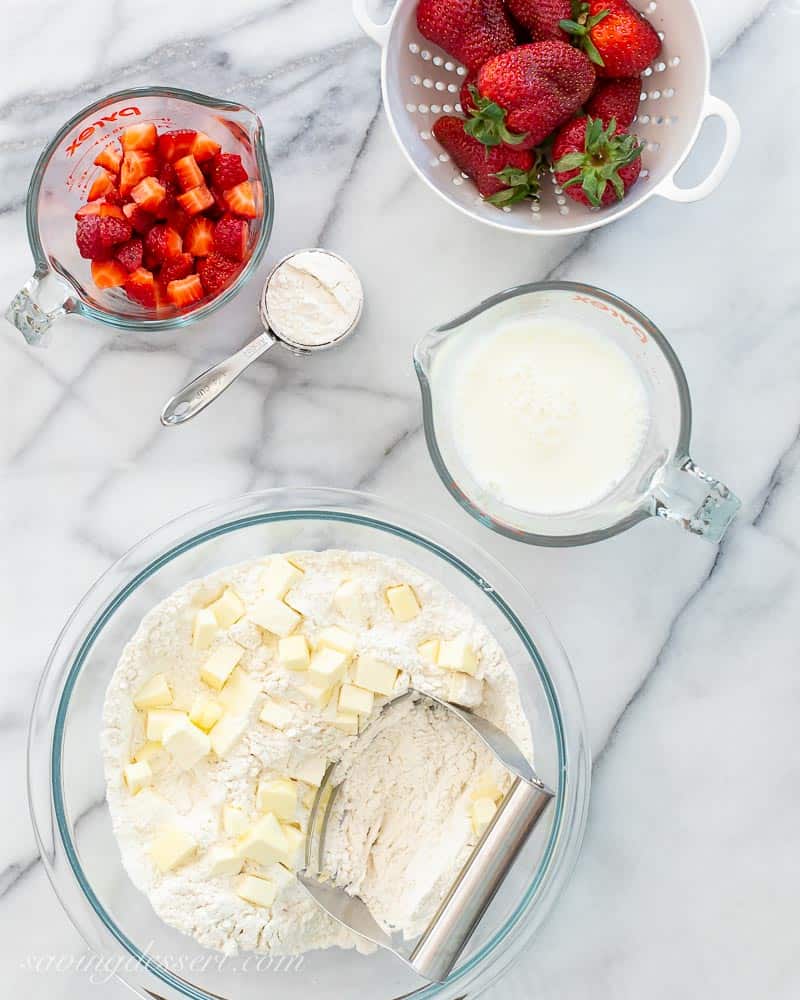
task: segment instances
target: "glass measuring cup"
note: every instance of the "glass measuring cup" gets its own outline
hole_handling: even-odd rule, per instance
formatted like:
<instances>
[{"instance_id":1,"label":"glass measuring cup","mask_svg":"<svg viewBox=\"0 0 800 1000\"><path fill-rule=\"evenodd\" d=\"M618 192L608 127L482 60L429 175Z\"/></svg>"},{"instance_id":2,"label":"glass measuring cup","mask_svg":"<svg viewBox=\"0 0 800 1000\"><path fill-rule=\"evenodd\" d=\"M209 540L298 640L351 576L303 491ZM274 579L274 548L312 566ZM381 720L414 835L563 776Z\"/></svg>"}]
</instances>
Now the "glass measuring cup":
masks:
<instances>
[{"instance_id":1,"label":"glass measuring cup","mask_svg":"<svg viewBox=\"0 0 800 1000\"><path fill-rule=\"evenodd\" d=\"M11 303L5 315L30 344L41 344L54 321L68 313L78 313L118 329L156 331L179 327L202 318L232 298L257 268L268 243L274 216L274 198L262 123L256 114L244 106L179 89L150 87L117 92L81 110L60 129L36 162L29 187L26 212L28 237L35 263L34 273ZM130 300L120 288L100 290L91 282L90 261L81 257L75 242L75 213L86 201L87 191L100 169L92 163L100 151L129 125L142 121L153 121L160 130L187 128L204 131L227 151L239 154L256 190L258 216L251 220L247 261L233 282L214 298L200 300L195 307L180 310L170 304L153 310Z\"/></svg>"},{"instance_id":2,"label":"glass measuring cup","mask_svg":"<svg viewBox=\"0 0 800 1000\"><path fill-rule=\"evenodd\" d=\"M567 282L547 282L522 285L497 294L461 316L429 332L415 346L414 361L422 395L426 441L435 466L447 489L468 512L492 529L517 540L547 546L584 545L616 534L651 516L662 518L712 542L719 542L742 504L722 482L706 474L690 457L691 401L685 374L671 346L654 324L634 307L607 292L591 286ZM606 497L586 508L559 514L536 514L504 504L479 484L459 455L447 401L456 375L458 358L469 340L488 334L504 323L527 316L573 322L591 327L613 340L635 364L648 395L650 421L646 440L637 461L621 482Z\"/></svg>"}]
</instances>

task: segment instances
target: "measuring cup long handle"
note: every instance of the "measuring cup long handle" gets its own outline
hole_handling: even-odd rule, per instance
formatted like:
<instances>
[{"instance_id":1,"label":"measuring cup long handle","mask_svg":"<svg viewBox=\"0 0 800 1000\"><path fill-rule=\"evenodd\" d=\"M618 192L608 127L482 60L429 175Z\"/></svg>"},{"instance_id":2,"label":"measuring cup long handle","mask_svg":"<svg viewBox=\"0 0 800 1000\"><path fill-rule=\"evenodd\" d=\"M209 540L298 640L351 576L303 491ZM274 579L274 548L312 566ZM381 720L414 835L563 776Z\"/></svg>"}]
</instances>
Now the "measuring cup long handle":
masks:
<instances>
[{"instance_id":1,"label":"measuring cup long handle","mask_svg":"<svg viewBox=\"0 0 800 1000\"><path fill-rule=\"evenodd\" d=\"M276 339L269 330L265 331L234 354L203 372L168 400L161 412L161 423L166 427L176 426L190 420L224 392L246 369L255 360L262 355L276 343Z\"/></svg>"}]
</instances>

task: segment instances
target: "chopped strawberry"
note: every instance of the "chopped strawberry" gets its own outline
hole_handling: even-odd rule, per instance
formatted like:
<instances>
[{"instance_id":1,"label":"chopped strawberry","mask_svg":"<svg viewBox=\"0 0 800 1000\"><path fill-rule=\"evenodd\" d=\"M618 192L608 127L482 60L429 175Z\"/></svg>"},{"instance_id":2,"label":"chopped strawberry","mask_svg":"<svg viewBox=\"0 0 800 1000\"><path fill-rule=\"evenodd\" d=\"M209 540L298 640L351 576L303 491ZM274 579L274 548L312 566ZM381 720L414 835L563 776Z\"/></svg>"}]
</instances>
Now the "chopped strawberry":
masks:
<instances>
[{"instance_id":1,"label":"chopped strawberry","mask_svg":"<svg viewBox=\"0 0 800 1000\"><path fill-rule=\"evenodd\" d=\"M170 281L167 286L167 293L171 301L178 307L183 307L199 300L204 296L204 288L198 275L194 274L182 279Z\"/></svg>"},{"instance_id":2,"label":"chopped strawberry","mask_svg":"<svg viewBox=\"0 0 800 1000\"><path fill-rule=\"evenodd\" d=\"M94 164L102 167L114 174L118 174L122 161L122 150L117 142L111 142L102 150L94 160Z\"/></svg>"},{"instance_id":3,"label":"chopped strawberry","mask_svg":"<svg viewBox=\"0 0 800 1000\"><path fill-rule=\"evenodd\" d=\"M84 215L77 220L76 241L81 256L88 259L99 260L107 260L111 255L112 248L115 244L124 242L131 237L131 227L127 222L113 217L103 217L99 215Z\"/></svg>"},{"instance_id":4,"label":"chopped strawberry","mask_svg":"<svg viewBox=\"0 0 800 1000\"><path fill-rule=\"evenodd\" d=\"M207 257L197 262L197 271L207 293L213 295L220 291L230 283L239 269L239 265L218 253L214 252Z\"/></svg>"},{"instance_id":5,"label":"chopped strawberry","mask_svg":"<svg viewBox=\"0 0 800 1000\"><path fill-rule=\"evenodd\" d=\"M127 276L124 286L125 291L132 300L144 306L152 308L156 306L156 286L153 274L147 269L140 267Z\"/></svg>"},{"instance_id":6,"label":"chopped strawberry","mask_svg":"<svg viewBox=\"0 0 800 1000\"><path fill-rule=\"evenodd\" d=\"M231 188L248 179L248 175L242 163L241 157L237 154L220 153L210 161L210 175L213 185L220 190Z\"/></svg>"},{"instance_id":7,"label":"chopped strawberry","mask_svg":"<svg viewBox=\"0 0 800 1000\"><path fill-rule=\"evenodd\" d=\"M211 220L203 216L196 216L190 223L184 235L184 249L196 257L208 256L214 248L214 226Z\"/></svg>"},{"instance_id":8,"label":"chopped strawberry","mask_svg":"<svg viewBox=\"0 0 800 1000\"><path fill-rule=\"evenodd\" d=\"M133 230L141 235L146 235L155 223L154 218L134 202L132 202L124 205L122 209L125 216L131 224Z\"/></svg>"},{"instance_id":9,"label":"chopped strawberry","mask_svg":"<svg viewBox=\"0 0 800 1000\"><path fill-rule=\"evenodd\" d=\"M169 226L183 236L186 232L192 220L190 216L177 204L172 204L168 209L166 213L166 221Z\"/></svg>"},{"instance_id":10,"label":"chopped strawberry","mask_svg":"<svg viewBox=\"0 0 800 1000\"><path fill-rule=\"evenodd\" d=\"M158 160L153 153L136 150L132 150L125 153L122 163L120 177L120 191L123 196L129 194L136 185L145 178L154 175L158 168Z\"/></svg>"},{"instance_id":11,"label":"chopped strawberry","mask_svg":"<svg viewBox=\"0 0 800 1000\"><path fill-rule=\"evenodd\" d=\"M247 251L249 235L248 224L243 220L226 215L216 223L214 230L214 245L217 252L235 261L243 261Z\"/></svg>"},{"instance_id":12,"label":"chopped strawberry","mask_svg":"<svg viewBox=\"0 0 800 1000\"><path fill-rule=\"evenodd\" d=\"M99 214L104 217L113 217L125 221L126 217L122 209L116 204L110 204L106 202L99 203Z\"/></svg>"},{"instance_id":13,"label":"chopped strawberry","mask_svg":"<svg viewBox=\"0 0 800 1000\"><path fill-rule=\"evenodd\" d=\"M75 214L75 219L91 215L99 215L102 207L100 202L88 202L82 206Z\"/></svg>"},{"instance_id":14,"label":"chopped strawberry","mask_svg":"<svg viewBox=\"0 0 800 1000\"><path fill-rule=\"evenodd\" d=\"M204 185L205 178L198 164L193 155L190 154L175 161L174 166L174 171L181 188L184 192L199 186Z\"/></svg>"},{"instance_id":15,"label":"chopped strawberry","mask_svg":"<svg viewBox=\"0 0 800 1000\"><path fill-rule=\"evenodd\" d=\"M257 214L253 186L249 181L245 181L223 192L223 199L228 209L235 214L249 218L254 218Z\"/></svg>"},{"instance_id":16,"label":"chopped strawberry","mask_svg":"<svg viewBox=\"0 0 800 1000\"><path fill-rule=\"evenodd\" d=\"M170 257L177 255L182 252L182 238L178 232L166 225L160 224L152 227L147 234L145 240L145 246L146 254L154 259L157 263L162 263Z\"/></svg>"},{"instance_id":17,"label":"chopped strawberry","mask_svg":"<svg viewBox=\"0 0 800 1000\"><path fill-rule=\"evenodd\" d=\"M159 154L163 160L170 162L191 153L197 135L196 130L180 129L167 132L159 136L158 141Z\"/></svg>"},{"instance_id":18,"label":"chopped strawberry","mask_svg":"<svg viewBox=\"0 0 800 1000\"><path fill-rule=\"evenodd\" d=\"M205 185L200 185L178 196L176 200L185 211L190 215L195 215L211 207L214 203L214 197Z\"/></svg>"},{"instance_id":19,"label":"chopped strawberry","mask_svg":"<svg viewBox=\"0 0 800 1000\"><path fill-rule=\"evenodd\" d=\"M122 131L121 138L122 147L124 151L134 150L150 150L154 149L157 143L157 132L155 124L151 122L143 122L130 126Z\"/></svg>"},{"instance_id":20,"label":"chopped strawberry","mask_svg":"<svg viewBox=\"0 0 800 1000\"><path fill-rule=\"evenodd\" d=\"M110 204L121 206L125 200L116 187L106 192L105 201Z\"/></svg>"},{"instance_id":21,"label":"chopped strawberry","mask_svg":"<svg viewBox=\"0 0 800 1000\"><path fill-rule=\"evenodd\" d=\"M171 281L187 277L194 271L194 257L189 253L182 253L168 259L164 264L159 275L159 280L166 285Z\"/></svg>"},{"instance_id":22,"label":"chopped strawberry","mask_svg":"<svg viewBox=\"0 0 800 1000\"><path fill-rule=\"evenodd\" d=\"M156 214L167 196L164 186L154 177L146 177L131 190L131 197L145 211Z\"/></svg>"},{"instance_id":23,"label":"chopped strawberry","mask_svg":"<svg viewBox=\"0 0 800 1000\"><path fill-rule=\"evenodd\" d=\"M132 238L118 247L115 255L116 259L120 262L127 272L133 272L141 267L143 258L143 241L139 238Z\"/></svg>"},{"instance_id":24,"label":"chopped strawberry","mask_svg":"<svg viewBox=\"0 0 800 1000\"><path fill-rule=\"evenodd\" d=\"M101 210L100 221L100 230L103 238L109 246L127 241L132 236L132 228L129 222L125 218L121 219L114 216L105 216Z\"/></svg>"},{"instance_id":25,"label":"chopped strawberry","mask_svg":"<svg viewBox=\"0 0 800 1000\"><path fill-rule=\"evenodd\" d=\"M97 177L94 180L89 190L87 198L89 202L105 197L111 191L115 190L115 178L105 170L101 170Z\"/></svg>"},{"instance_id":26,"label":"chopped strawberry","mask_svg":"<svg viewBox=\"0 0 800 1000\"><path fill-rule=\"evenodd\" d=\"M120 263L115 260L93 260L91 266L91 270L93 281L98 288L103 289L123 285L128 277L128 272Z\"/></svg>"},{"instance_id":27,"label":"chopped strawberry","mask_svg":"<svg viewBox=\"0 0 800 1000\"><path fill-rule=\"evenodd\" d=\"M200 131L197 131L190 151L198 163L211 159L220 152L221 146L204 133Z\"/></svg>"}]
</instances>

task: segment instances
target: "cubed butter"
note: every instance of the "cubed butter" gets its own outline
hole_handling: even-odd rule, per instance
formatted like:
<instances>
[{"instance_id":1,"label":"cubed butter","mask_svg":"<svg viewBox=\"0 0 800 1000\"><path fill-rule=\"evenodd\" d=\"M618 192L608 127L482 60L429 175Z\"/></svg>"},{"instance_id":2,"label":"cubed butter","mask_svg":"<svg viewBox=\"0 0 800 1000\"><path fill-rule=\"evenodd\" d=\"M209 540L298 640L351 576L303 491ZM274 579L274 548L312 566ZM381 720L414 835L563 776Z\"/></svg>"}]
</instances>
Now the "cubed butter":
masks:
<instances>
[{"instance_id":1,"label":"cubed butter","mask_svg":"<svg viewBox=\"0 0 800 1000\"><path fill-rule=\"evenodd\" d=\"M146 737L148 741L161 743L167 729L174 725L182 719L187 719L186 713L172 709L155 709L148 711L146 721Z\"/></svg>"},{"instance_id":2,"label":"cubed butter","mask_svg":"<svg viewBox=\"0 0 800 1000\"><path fill-rule=\"evenodd\" d=\"M493 799L488 797L483 797L475 800L472 805L472 827L476 836L481 836L489 825L497 810L497 807Z\"/></svg>"},{"instance_id":3,"label":"cubed butter","mask_svg":"<svg viewBox=\"0 0 800 1000\"><path fill-rule=\"evenodd\" d=\"M222 826L223 830L227 836L235 838L240 837L246 833L249 827L247 815L244 810L238 807L227 804L222 808Z\"/></svg>"},{"instance_id":4,"label":"cubed butter","mask_svg":"<svg viewBox=\"0 0 800 1000\"><path fill-rule=\"evenodd\" d=\"M289 636L301 622L302 617L299 613L279 599L269 594L266 594L259 598L251 610L249 616L251 620L264 629L280 637Z\"/></svg>"},{"instance_id":5,"label":"cubed butter","mask_svg":"<svg viewBox=\"0 0 800 1000\"><path fill-rule=\"evenodd\" d=\"M183 770L189 770L210 752L211 748L210 736L188 719L187 715L182 717L165 731L162 742L178 767Z\"/></svg>"},{"instance_id":6,"label":"cubed butter","mask_svg":"<svg viewBox=\"0 0 800 1000\"><path fill-rule=\"evenodd\" d=\"M364 606L362 590L359 584L354 581L346 581L339 586L333 598L334 607L343 617L357 621L363 620L364 614Z\"/></svg>"},{"instance_id":7,"label":"cubed butter","mask_svg":"<svg viewBox=\"0 0 800 1000\"><path fill-rule=\"evenodd\" d=\"M362 715L368 715L372 712L374 701L374 693L365 689L352 684L343 684L339 696L338 705L340 712Z\"/></svg>"},{"instance_id":8,"label":"cubed butter","mask_svg":"<svg viewBox=\"0 0 800 1000\"><path fill-rule=\"evenodd\" d=\"M324 757L312 757L306 759L297 767L293 770L293 777L315 787L320 787L327 768L327 759Z\"/></svg>"},{"instance_id":9,"label":"cubed butter","mask_svg":"<svg viewBox=\"0 0 800 1000\"><path fill-rule=\"evenodd\" d=\"M319 710L323 710L329 703L336 690L336 685L327 688L319 687L314 684L306 684L297 687L298 693L313 706Z\"/></svg>"},{"instance_id":10,"label":"cubed butter","mask_svg":"<svg viewBox=\"0 0 800 1000\"><path fill-rule=\"evenodd\" d=\"M488 798L497 803L502 797L503 793L497 785L494 775L491 770L486 770L479 778L470 795L473 802L483 798Z\"/></svg>"},{"instance_id":11,"label":"cubed butter","mask_svg":"<svg viewBox=\"0 0 800 1000\"><path fill-rule=\"evenodd\" d=\"M289 708L273 700L267 699L262 707L259 717L260 721L273 727L279 730L283 730L292 719L292 713Z\"/></svg>"},{"instance_id":12,"label":"cubed butter","mask_svg":"<svg viewBox=\"0 0 800 1000\"><path fill-rule=\"evenodd\" d=\"M282 600L291 588L302 580L304 573L301 569L279 554L270 559L261 576L261 585L265 594Z\"/></svg>"},{"instance_id":13,"label":"cubed butter","mask_svg":"<svg viewBox=\"0 0 800 1000\"><path fill-rule=\"evenodd\" d=\"M302 671L308 668L310 661L310 653L307 641L305 636L298 634L279 639L278 648L278 659L281 665L286 669L294 671Z\"/></svg>"},{"instance_id":14,"label":"cubed butter","mask_svg":"<svg viewBox=\"0 0 800 1000\"><path fill-rule=\"evenodd\" d=\"M294 826L282 824L282 829L288 845L287 859L288 863L286 867L295 870L304 866L305 860L305 856L306 835Z\"/></svg>"},{"instance_id":15,"label":"cubed butter","mask_svg":"<svg viewBox=\"0 0 800 1000\"><path fill-rule=\"evenodd\" d=\"M218 757L224 758L232 751L243 735L247 725L247 718L230 714L225 714L219 722L214 726L209 735L211 748Z\"/></svg>"},{"instance_id":16,"label":"cubed butter","mask_svg":"<svg viewBox=\"0 0 800 1000\"><path fill-rule=\"evenodd\" d=\"M125 782L131 794L135 795L144 788L152 783L153 774L150 765L144 761L130 763L125 766L123 773Z\"/></svg>"},{"instance_id":17,"label":"cubed butter","mask_svg":"<svg viewBox=\"0 0 800 1000\"><path fill-rule=\"evenodd\" d=\"M238 875L241 871L244 863L244 858L236 845L216 844L209 849L207 856L209 875L215 877Z\"/></svg>"},{"instance_id":18,"label":"cubed butter","mask_svg":"<svg viewBox=\"0 0 800 1000\"><path fill-rule=\"evenodd\" d=\"M132 758L134 762L146 762L154 771L160 763L159 758L164 756L165 752L163 746L160 742L152 741L148 740L135 751Z\"/></svg>"},{"instance_id":19,"label":"cubed butter","mask_svg":"<svg viewBox=\"0 0 800 1000\"><path fill-rule=\"evenodd\" d=\"M236 889L237 895L242 899L256 906L267 908L271 907L276 897L276 887L272 881L252 874L248 874L241 877L238 881Z\"/></svg>"},{"instance_id":20,"label":"cubed butter","mask_svg":"<svg viewBox=\"0 0 800 1000\"><path fill-rule=\"evenodd\" d=\"M311 659L308 670L308 679L311 684L323 689L328 689L341 682L346 673L348 658L343 652L329 648L322 648L315 652Z\"/></svg>"},{"instance_id":21,"label":"cubed butter","mask_svg":"<svg viewBox=\"0 0 800 1000\"><path fill-rule=\"evenodd\" d=\"M218 648L214 651L201 669L200 675L203 682L216 690L221 690L240 661L245 650L237 644L233 643Z\"/></svg>"},{"instance_id":22,"label":"cubed butter","mask_svg":"<svg viewBox=\"0 0 800 1000\"><path fill-rule=\"evenodd\" d=\"M481 704L483 697L483 681L464 673L456 671L450 675L448 689L448 701L457 705L468 708L474 708Z\"/></svg>"},{"instance_id":23,"label":"cubed butter","mask_svg":"<svg viewBox=\"0 0 800 1000\"><path fill-rule=\"evenodd\" d=\"M410 621L418 615L421 609L415 593L408 584L400 584L387 589L386 598L392 613L397 620L402 623Z\"/></svg>"},{"instance_id":24,"label":"cubed butter","mask_svg":"<svg viewBox=\"0 0 800 1000\"><path fill-rule=\"evenodd\" d=\"M441 641L437 663L442 668L457 671L471 675L475 674L478 663L477 656L465 636L459 636L453 639Z\"/></svg>"},{"instance_id":25,"label":"cubed butter","mask_svg":"<svg viewBox=\"0 0 800 1000\"><path fill-rule=\"evenodd\" d=\"M374 693L387 696L393 694L398 671L393 667L367 654L360 654L351 670L352 679L356 685Z\"/></svg>"},{"instance_id":26,"label":"cubed butter","mask_svg":"<svg viewBox=\"0 0 800 1000\"><path fill-rule=\"evenodd\" d=\"M328 648L336 650L351 657L356 647L356 639L354 635L338 626L330 626L321 630L318 637L318 646L321 648Z\"/></svg>"},{"instance_id":27,"label":"cubed butter","mask_svg":"<svg viewBox=\"0 0 800 1000\"><path fill-rule=\"evenodd\" d=\"M273 814L280 820L289 821L294 818L297 807L297 784L289 779L259 780L256 796L256 807L260 812Z\"/></svg>"},{"instance_id":28,"label":"cubed butter","mask_svg":"<svg viewBox=\"0 0 800 1000\"><path fill-rule=\"evenodd\" d=\"M348 735L357 735L359 731L359 717L357 713L349 712L337 711L332 724Z\"/></svg>"},{"instance_id":29,"label":"cubed butter","mask_svg":"<svg viewBox=\"0 0 800 1000\"><path fill-rule=\"evenodd\" d=\"M205 650L211 645L215 638L219 628L216 617L210 608L199 609L195 616L192 637L192 645L195 650Z\"/></svg>"},{"instance_id":30,"label":"cubed butter","mask_svg":"<svg viewBox=\"0 0 800 1000\"><path fill-rule=\"evenodd\" d=\"M238 666L231 675L228 681L218 695L219 701L228 712L235 715L246 716L258 700L261 694L260 684L256 679Z\"/></svg>"},{"instance_id":31,"label":"cubed butter","mask_svg":"<svg viewBox=\"0 0 800 1000\"><path fill-rule=\"evenodd\" d=\"M420 655L425 661L433 664L437 664L440 648L440 640L437 638L431 638L421 643L418 647L418 651Z\"/></svg>"},{"instance_id":32,"label":"cubed butter","mask_svg":"<svg viewBox=\"0 0 800 1000\"><path fill-rule=\"evenodd\" d=\"M161 673L153 676L141 687L133 699L135 707L141 710L145 710L170 706L173 701L173 696L165 675Z\"/></svg>"},{"instance_id":33,"label":"cubed butter","mask_svg":"<svg viewBox=\"0 0 800 1000\"><path fill-rule=\"evenodd\" d=\"M149 845L149 855L159 870L164 873L174 869L184 864L191 859L197 848L197 843L189 834L179 828L168 828L159 833Z\"/></svg>"},{"instance_id":34,"label":"cubed butter","mask_svg":"<svg viewBox=\"0 0 800 1000\"><path fill-rule=\"evenodd\" d=\"M233 589L227 588L223 593L221 597L210 605L208 610L212 610L219 627L228 629L243 617L245 610L244 604Z\"/></svg>"},{"instance_id":35,"label":"cubed butter","mask_svg":"<svg viewBox=\"0 0 800 1000\"><path fill-rule=\"evenodd\" d=\"M189 713L189 718L192 723L205 732L208 733L221 718L224 712L223 706L217 701L202 693L195 697Z\"/></svg>"},{"instance_id":36,"label":"cubed butter","mask_svg":"<svg viewBox=\"0 0 800 1000\"><path fill-rule=\"evenodd\" d=\"M278 820L274 814L267 814L259 819L242 838L238 844L244 857L263 865L267 865L276 862L284 862L288 860L289 852L289 845Z\"/></svg>"}]
</instances>

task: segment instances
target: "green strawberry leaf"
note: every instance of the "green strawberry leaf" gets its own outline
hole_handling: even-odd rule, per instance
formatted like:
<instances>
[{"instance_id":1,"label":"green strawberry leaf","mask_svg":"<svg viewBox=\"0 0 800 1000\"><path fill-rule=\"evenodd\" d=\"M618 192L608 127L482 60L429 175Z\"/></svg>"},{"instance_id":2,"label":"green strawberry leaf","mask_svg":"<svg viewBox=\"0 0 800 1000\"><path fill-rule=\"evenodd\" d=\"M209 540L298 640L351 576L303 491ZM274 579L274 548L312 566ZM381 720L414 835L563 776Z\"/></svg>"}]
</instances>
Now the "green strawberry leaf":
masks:
<instances>
[{"instance_id":1,"label":"green strawberry leaf","mask_svg":"<svg viewBox=\"0 0 800 1000\"><path fill-rule=\"evenodd\" d=\"M528 133L522 134L511 132L506 126L506 110L499 105L481 96L478 91L473 89L473 96L475 107L470 110L470 116L464 124L464 128L466 133L488 147L498 146L502 143L513 146L524 142Z\"/></svg>"}]
</instances>

